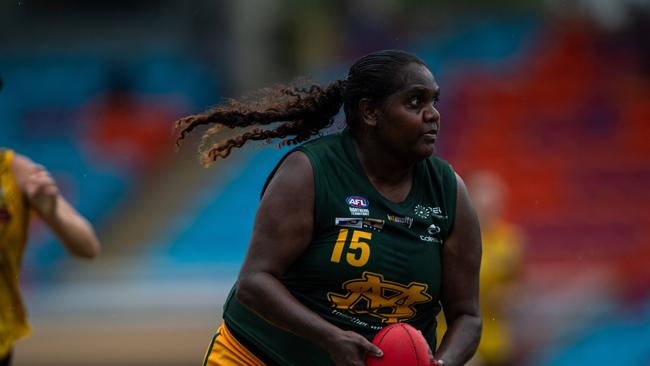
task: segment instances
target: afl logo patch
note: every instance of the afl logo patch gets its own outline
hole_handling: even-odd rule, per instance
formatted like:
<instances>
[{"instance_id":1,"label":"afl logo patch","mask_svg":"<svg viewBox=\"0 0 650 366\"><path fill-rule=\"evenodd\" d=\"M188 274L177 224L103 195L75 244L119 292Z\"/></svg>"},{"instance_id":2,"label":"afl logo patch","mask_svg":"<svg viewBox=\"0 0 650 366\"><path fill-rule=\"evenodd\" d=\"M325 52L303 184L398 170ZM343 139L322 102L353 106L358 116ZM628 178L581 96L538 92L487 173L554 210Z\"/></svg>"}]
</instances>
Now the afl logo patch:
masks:
<instances>
[{"instance_id":1,"label":"afl logo patch","mask_svg":"<svg viewBox=\"0 0 650 366\"><path fill-rule=\"evenodd\" d=\"M358 208L367 208L369 204L367 199L363 197L359 196L350 196L346 198L346 202L348 206Z\"/></svg>"}]
</instances>

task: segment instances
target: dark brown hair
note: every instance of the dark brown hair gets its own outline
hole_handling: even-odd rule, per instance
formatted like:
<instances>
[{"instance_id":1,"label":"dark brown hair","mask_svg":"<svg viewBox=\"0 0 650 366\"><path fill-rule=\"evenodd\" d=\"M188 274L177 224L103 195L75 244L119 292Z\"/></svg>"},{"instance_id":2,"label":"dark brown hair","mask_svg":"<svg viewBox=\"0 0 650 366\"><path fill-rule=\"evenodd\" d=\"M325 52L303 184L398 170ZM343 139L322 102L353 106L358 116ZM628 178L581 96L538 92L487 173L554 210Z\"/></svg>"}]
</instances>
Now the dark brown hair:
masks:
<instances>
[{"instance_id":1,"label":"dark brown hair","mask_svg":"<svg viewBox=\"0 0 650 366\"><path fill-rule=\"evenodd\" d=\"M311 85L307 87L291 86L277 86L258 91L252 101L240 101L231 99L200 114L188 116L176 121L177 145L192 131L198 126L207 125L212 126L203 135L204 141L208 141L226 126L231 129L251 127L250 129L231 138L223 139L207 146L202 152L203 162L208 165L219 157L226 158L234 147L240 147L249 141L280 139L280 145L291 145L306 141L323 129L330 126L343 104L347 126L354 131L359 122L358 107L361 99L367 98L379 104L388 96L400 88L402 82L398 76L400 69L411 63L424 64L422 60L407 52L396 50L386 50L369 54L361 58L354 63L345 79L336 81L324 87L319 85ZM271 128L263 129L258 127L277 123L280 125Z\"/></svg>"}]
</instances>

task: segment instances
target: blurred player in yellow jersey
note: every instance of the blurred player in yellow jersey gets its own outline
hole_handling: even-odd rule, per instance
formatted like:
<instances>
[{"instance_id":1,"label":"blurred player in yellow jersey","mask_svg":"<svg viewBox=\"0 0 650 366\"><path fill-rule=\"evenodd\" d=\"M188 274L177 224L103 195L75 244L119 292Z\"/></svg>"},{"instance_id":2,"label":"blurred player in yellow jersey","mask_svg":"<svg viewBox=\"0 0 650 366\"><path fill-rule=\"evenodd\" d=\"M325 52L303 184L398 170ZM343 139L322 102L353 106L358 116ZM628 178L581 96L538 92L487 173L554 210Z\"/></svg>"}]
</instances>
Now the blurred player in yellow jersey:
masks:
<instances>
[{"instance_id":1,"label":"blurred player in yellow jersey","mask_svg":"<svg viewBox=\"0 0 650 366\"><path fill-rule=\"evenodd\" d=\"M19 290L19 275L21 263L27 240L27 233L30 216L30 212L35 211L40 218L56 235L66 249L73 255L86 258L92 258L99 254L100 244L91 225L62 197L55 182L45 168L10 150L0 148L0 366L10 365L12 346L16 340L29 334L30 328ZM0 79L0 89L2 84Z\"/></svg>"},{"instance_id":2,"label":"blurred player in yellow jersey","mask_svg":"<svg viewBox=\"0 0 650 366\"><path fill-rule=\"evenodd\" d=\"M506 200L507 186L501 177L490 171L478 171L467 178L467 187L479 218L483 243L482 263L480 274L480 307L483 320L483 329L480 343L475 356L468 365L477 366L503 366L514 365L516 356L515 343L510 325L511 308L516 301L519 284L522 274L524 247L524 238L518 227L503 218L503 210ZM443 316L439 316L439 339L446 329Z\"/></svg>"}]
</instances>

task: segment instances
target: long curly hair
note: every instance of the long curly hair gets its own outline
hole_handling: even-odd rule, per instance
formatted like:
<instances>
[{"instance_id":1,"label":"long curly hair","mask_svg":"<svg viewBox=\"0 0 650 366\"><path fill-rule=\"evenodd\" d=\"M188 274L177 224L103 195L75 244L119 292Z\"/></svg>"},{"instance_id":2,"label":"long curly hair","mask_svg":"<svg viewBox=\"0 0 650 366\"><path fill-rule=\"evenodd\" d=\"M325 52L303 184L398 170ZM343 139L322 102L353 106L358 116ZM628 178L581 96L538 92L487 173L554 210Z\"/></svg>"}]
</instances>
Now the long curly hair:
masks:
<instances>
[{"instance_id":1,"label":"long curly hair","mask_svg":"<svg viewBox=\"0 0 650 366\"><path fill-rule=\"evenodd\" d=\"M250 141L271 141L278 138L281 145L292 145L306 141L315 136L322 130L332 125L335 117L343 105L348 128L355 131L359 123L358 108L361 99L368 99L375 103L382 103L387 96L395 92L403 83L399 76L399 69L411 63L425 64L419 58L407 52L396 50L385 50L366 55L355 62L350 69L345 79L335 81L325 87L315 84L308 86L290 86L280 85L259 90L250 97L242 100L231 99L199 114L188 116L175 121L176 143L179 147L181 141L198 126L207 125L211 127L202 135L204 143L201 152L203 163L208 165L220 157L225 159L235 147L239 148ZM210 142L225 128L246 130L232 137ZM263 129L258 126L279 125Z\"/></svg>"}]
</instances>

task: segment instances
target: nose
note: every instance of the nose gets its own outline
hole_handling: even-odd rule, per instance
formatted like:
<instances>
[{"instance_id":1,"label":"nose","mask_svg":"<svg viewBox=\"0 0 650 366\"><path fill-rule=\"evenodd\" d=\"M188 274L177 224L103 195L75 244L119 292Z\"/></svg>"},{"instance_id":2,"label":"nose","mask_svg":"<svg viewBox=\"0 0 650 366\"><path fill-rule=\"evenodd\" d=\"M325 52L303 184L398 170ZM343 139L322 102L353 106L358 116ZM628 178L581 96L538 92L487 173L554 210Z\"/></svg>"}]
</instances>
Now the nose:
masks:
<instances>
[{"instance_id":1,"label":"nose","mask_svg":"<svg viewBox=\"0 0 650 366\"><path fill-rule=\"evenodd\" d=\"M439 122L441 117L439 111L432 105L424 111L424 113L423 118L425 123L431 123L435 124L436 128L439 126Z\"/></svg>"}]
</instances>

